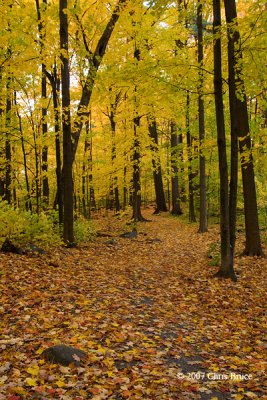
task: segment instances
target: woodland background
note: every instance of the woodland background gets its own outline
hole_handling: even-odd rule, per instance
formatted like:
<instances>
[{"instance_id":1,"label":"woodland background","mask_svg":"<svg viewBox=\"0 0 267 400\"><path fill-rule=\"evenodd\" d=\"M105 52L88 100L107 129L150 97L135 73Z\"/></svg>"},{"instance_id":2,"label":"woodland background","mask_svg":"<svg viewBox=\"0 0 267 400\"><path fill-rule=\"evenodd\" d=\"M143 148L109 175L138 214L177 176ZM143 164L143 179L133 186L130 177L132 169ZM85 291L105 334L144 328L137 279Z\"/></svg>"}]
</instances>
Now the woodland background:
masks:
<instances>
[{"instance_id":1,"label":"woodland background","mask_svg":"<svg viewBox=\"0 0 267 400\"><path fill-rule=\"evenodd\" d=\"M180 1L176 2L160 1L136 1L122 2L117 10L115 2L91 1L70 1L63 14L68 17L69 46L70 99L69 110L71 117L73 141L77 149L73 162L74 215L77 220L90 217L91 210L103 207L123 210L133 202L133 171L138 163L142 204L146 205L155 201L153 174L161 171L166 207L175 214L188 214L191 221L198 219L200 210L200 173L199 158L205 158L207 216L210 223L219 221L219 182L217 140L213 82L214 74L213 59L212 2ZM44 218L63 221L63 209L57 192L63 192L61 171L63 160L62 118L64 119L60 92L63 50L59 40L59 3L42 1L1 2L0 88L1 92L0 118L1 122L1 174L0 189L2 214L7 213L7 203L17 212L25 210ZM264 1L238 1L238 27L241 36L242 60L242 76L245 82L260 225L266 228L266 46L266 6ZM227 40L226 24L223 16L221 31L223 88L227 153L230 159L230 121L228 91ZM99 49L114 9L118 17L105 49ZM243 207L242 183L239 178L237 209L242 216ZM203 126L199 125L199 98L204 103ZM175 180L179 181L178 193L173 201L172 195ZM82 119L83 123L78 143L74 138ZM201 38L197 19L198 11L201 11ZM202 60L199 57L199 37L203 48ZM7 226L2 229L3 237L11 227ZM98 71L92 79L94 67ZM198 134L202 128L204 139ZM86 96L88 107L83 104Z\"/></svg>"},{"instance_id":2,"label":"woodland background","mask_svg":"<svg viewBox=\"0 0 267 400\"><path fill-rule=\"evenodd\" d=\"M267 128L266 77L266 2L262 0L153 1L125 0L111 1L85 0L0 0L0 244L1 339L0 400L42 399L81 400L85 399L182 400L264 399L266 391L264 353L266 260L264 256L267 220L266 155ZM60 342L84 350L87 356L85 364L63 366L50 363L42 358L43 350ZM251 378L208 379L207 373L228 374L232 373ZM232 280L213 280L214 275Z\"/></svg>"}]
</instances>

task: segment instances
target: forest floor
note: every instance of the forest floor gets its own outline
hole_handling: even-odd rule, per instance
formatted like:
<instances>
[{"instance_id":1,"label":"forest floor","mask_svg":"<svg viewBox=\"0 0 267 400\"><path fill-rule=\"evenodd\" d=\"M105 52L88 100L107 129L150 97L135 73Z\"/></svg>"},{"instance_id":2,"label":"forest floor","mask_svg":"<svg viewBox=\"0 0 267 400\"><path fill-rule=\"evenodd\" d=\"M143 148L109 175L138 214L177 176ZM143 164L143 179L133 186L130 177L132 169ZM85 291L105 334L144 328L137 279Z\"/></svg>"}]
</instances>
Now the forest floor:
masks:
<instances>
[{"instance_id":1,"label":"forest floor","mask_svg":"<svg viewBox=\"0 0 267 400\"><path fill-rule=\"evenodd\" d=\"M53 249L45 254L25 255L1 254L0 263L0 334L0 400L41 399L81 400L86 399L143 400L210 399L267 399L265 375L264 336L266 329L264 318L264 302L266 286L266 259L236 256L237 283L212 277L219 267L210 266L209 251L219 243L218 229L213 227L205 234L197 234L197 225L188 224L166 214L154 216L151 210L144 213L150 222L137 224L138 236L134 239L126 239L118 236L128 229L125 220L112 216L106 218L99 216L93 220L97 230L109 234L113 237L99 237L74 249L61 248ZM80 367L51 364L40 356L47 347L62 343L84 350L87 354L86 360ZM238 252L243 246L242 235L238 239Z\"/></svg>"}]
</instances>

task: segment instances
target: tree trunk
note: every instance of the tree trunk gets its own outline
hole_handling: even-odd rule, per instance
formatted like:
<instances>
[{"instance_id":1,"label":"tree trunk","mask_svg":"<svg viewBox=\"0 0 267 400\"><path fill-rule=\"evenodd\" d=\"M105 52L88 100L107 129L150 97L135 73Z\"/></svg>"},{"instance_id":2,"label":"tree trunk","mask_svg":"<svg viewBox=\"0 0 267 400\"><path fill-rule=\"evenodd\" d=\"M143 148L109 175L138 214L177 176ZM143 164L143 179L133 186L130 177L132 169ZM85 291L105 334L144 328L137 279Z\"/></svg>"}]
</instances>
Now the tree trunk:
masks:
<instances>
[{"instance_id":1,"label":"tree trunk","mask_svg":"<svg viewBox=\"0 0 267 400\"><path fill-rule=\"evenodd\" d=\"M119 93L116 93L114 102L111 102L110 107L110 111L108 115L110 121L111 131L111 154L112 172L111 193L110 192L112 199L112 208L115 206L116 213L120 211L119 191L118 184L118 178L116 174L114 174L114 165L116 158L116 146L115 142L116 128L116 122L115 115L116 117L116 112L121 96L121 92L117 92ZM110 92L111 94L112 90L110 87Z\"/></svg>"},{"instance_id":2,"label":"tree trunk","mask_svg":"<svg viewBox=\"0 0 267 400\"><path fill-rule=\"evenodd\" d=\"M221 52L221 41L220 37L221 17L221 9L220 0L213 0L213 12L214 52L214 80L215 102L216 115L217 135L217 139L219 158L220 190L220 224L221 246L221 263L219 271L217 272L215 276L225 278L230 278L236 282L236 277L233 264L234 260L234 255L231 248L230 237L229 205L228 200L228 171L226 149L225 127L224 116L223 94L222 75Z\"/></svg>"},{"instance_id":3,"label":"tree trunk","mask_svg":"<svg viewBox=\"0 0 267 400\"><path fill-rule=\"evenodd\" d=\"M134 222L141 221L145 221L141 213L141 186L140 163L141 159L140 148L140 143L139 134L140 122L141 118L138 114L136 97L137 93L137 88L135 85L134 92L135 92L134 97L135 109L134 111L136 114L133 120L134 135L133 150L133 155L132 159L133 163L133 180L132 201L133 213L132 218ZM137 66L140 61L140 51L135 42L134 53L134 58ZM132 24L134 27L134 23L132 20Z\"/></svg>"},{"instance_id":4,"label":"tree trunk","mask_svg":"<svg viewBox=\"0 0 267 400\"><path fill-rule=\"evenodd\" d=\"M61 60L61 75L62 85L61 89L62 101L62 119L63 141L63 202L64 206L63 229L63 235L64 241L67 246L73 246L75 241L73 227L73 188L72 165L73 160L72 147L71 126L70 103L70 79L69 70L68 47L68 15L66 12L67 6L68 8L67 0L60 0L60 49L62 50L60 58Z\"/></svg>"},{"instance_id":5,"label":"tree trunk","mask_svg":"<svg viewBox=\"0 0 267 400\"><path fill-rule=\"evenodd\" d=\"M5 109L4 102L4 96L2 91L3 89L3 79L2 72L3 68L4 67L0 66L0 91L1 89L0 96L0 131L4 133L4 124L5 126L4 117L4 107ZM5 184L4 173L5 169L1 162L0 165L0 195L1 199L4 195L5 191ZM4 154L2 146L0 148L0 159L4 159ZM2 140L2 135L1 137L1 142Z\"/></svg>"},{"instance_id":6,"label":"tree trunk","mask_svg":"<svg viewBox=\"0 0 267 400\"><path fill-rule=\"evenodd\" d=\"M47 99L46 67L44 63L42 63L41 70L41 87L42 109L42 138L44 142L46 141L48 128L47 121L47 107L45 103ZM42 186L43 206L47 207L49 203L49 193L48 170L48 147L45 143L42 149L41 165L42 178ZM36 0L36 6L38 22L39 39L40 45L40 55L42 58L43 52L44 43L45 35L45 27L43 22L39 0ZM45 12L47 5L47 0L42 0L43 9Z\"/></svg>"},{"instance_id":7,"label":"tree trunk","mask_svg":"<svg viewBox=\"0 0 267 400\"><path fill-rule=\"evenodd\" d=\"M42 149L41 167L42 173L42 187L43 205L46 209L49 204L49 192L48 169L48 146L45 144ZM45 142L47 139L47 133L48 129L47 122L47 108L46 106L42 106L42 131L43 141ZM46 75L46 68L44 64L42 64L42 101L47 100Z\"/></svg>"},{"instance_id":8,"label":"tree trunk","mask_svg":"<svg viewBox=\"0 0 267 400\"><path fill-rule=\"evenodd\" d=\"M92 148L91 125L91 112L89 115L89 119L86 123L86 134L84 148L84 154L83 163L82 170L83 168L82 185L82 193L83 197L82 200L83 210L83 214L86 218L90 218L91 214L91 208L95 206L94 191L92 185Z\"/></svg>"},{"instance_id":9,"label":"tree trunk","mask_svg":"<svg viewBox=\"0 0 267 400\"><path fill-rule=\"evenodd\" d=\"M235 75L233 62L234 46L234 42L231 37L231 31L228 27L227 31L228 39L228 76L229 96L230 114L231 136L231 174L230 185L229 206L230 228L230 242L233 254L234 254L235 250L236 232L236 216L237 198L238 176L238 131L236 115L236 105L235 82Z\"/></svg>"},{"instance_id":10,"label":"tree trunk","mask_svg":"<svg viewBox=\"0 0 267 400\"><path fill-rule=\"evenodd\" d=\"M35 185L35 191L36 209L36 213L39 214L40 210L40 184L39 179L40 181L39 165L39 161L40 157L38 149L38 141L36 129L33 119L32 120L32 128L34 147L35 169L35 179L34 177Z\"/></svg>"},{"instance_id":11,"label":"tree trunk","mask_svg":"<svg viewBox=\"0 0 267 400\"><path fill-rule=\"evenodd\" d=\"M120 13L127 2L127 0L118 0L118 2L107 24L103 33L98 41L97 45L93 54L90 52L87 56L90 64L83 88L81 98L78 107L75 122L74 120L73 137L73 161L75 156L77 149L80 136L84 122L88 117L88 106L91 98L92 92L97 74L99 68L102 60L105 54L108 43L112 33L119 18Z\"/></svg>"},{"instance_id":12,"label":"tree trunk","mask_svg":"<svg viewBox=\"0 0 267 400\"><path fill-rule=\"evenodd\" d=\"M246 237L246 244L244 254L252 256L262 256L263 254L261 243L258 218L258 214L256 192L253 162L247 105L244 82L242 74L242 55L239 30L238 31L236 5L235 0L224 0L226 19L228 26L228 46L229 76L231 79L229 82L229 88L231 84L231 95L233 98L230 104L232 107L231 118L237 130L237 134L239 141L239 148L241 159L241 167L243 187Z\"/></svg>"},{"instance_id":13,"label":"tree trunk","mask_svg":"<svg viewBox=\"0 0 267 400\"><path fill-rule=\"evenodd\" d=\"M197 17L198 41L198 65L200 69L199 72L198 99L198 108L199 130L199 173L200 195L200 209L199 232L203 233L208 231L207 222L207 212L206 189L206 162L205 157L202 150L204 145L205 133L205 118L203 92L203 57L204 59L203 50L203 21L202 12L203 6L202 2L198 2Z\"/></svg>"},{"instance_id":14,"label":"tree trunk","mask_svg":"<svg viewBox=\"0 0 267 400\"><path fill-rule=\"evenodd\" d=\"M132 196L132 205L133 211L132 220L135 222L141 221L145 221L145 219L141 213L141 189L140 166L140 159L141 161L140 148L139 134L138 130L140 126L140 116L136 116L133 121L134 131L133 155L132 158L133 165Z\"/></svg>"},{"instance_id":15,"label":"tree trunk","mask_svg":"<svg viewBox=\"0 0 267 400\"><path fill-rule=\"evenodd\" d=\"M56 159L56 175L57 189L55 198L54 203L54 208L58 207L59 221L59 225L62 226L63 224L63 186L61 168L61 155L60 132L60 104L59 100L60 88L60 79L58 75L56 63L53 68L53 73L51 74L46 71L46 74L50 82L52 89L52 94L54 114L54 125L55 137Z\"/></svg>"},{"instance_id":16,"label":"tree trunk","mask_svg":"<svg viewBox=\"0 0 267 400\"><path fill-rule=\"evenodd\" d=\"M177 163L178 153L178 137L176 127L174 122L171 122L171 187L172 207L171 214L176 215L181 215L182 213L180 202L179 180L178 177L178 167Z\"/></svg>"},{"instance_id":17,"label":"tree trunk","mask_svg":"<svg viewBox=\"0 0 267 400\"><path fill-rule=\"evenodd\" d=\"M11 76L7 77L6 93L7 91L6 104L6 126L5 149L5 191L3 199L9 203L10 205L11 203L11 185L12 179L11 156L11 145L10 140L11 118L12 105L11 82Z\"/></svg>"},{"instance_id":18,"label":"tree trunk","mask_svg":"<svg viewBox=\"0 0 267 400\"><path fill-rule=\"evenodd\" d=\"M153 120L148 122L148 127L150 136L152 140L151 148L152 154L153 177L156 197L156 209L154 213L156 214L162 211L164 212L168 210L166 204L163 184L162 173L158 144L158 137L156 121L154 118Z\"/></svg>"},{"instance_id":19,"label":"tree trunk","mask_svg":"<svg viewBox=\"0 0 267 400\"><path fill-rule=\"evenodd\" d=\"M23 163L25 178L27 197L25 203L25 207L27 211L32 211L31 197L30 192L29 178L28 175L27 158L26 154L25 145L22 127L22 118L18 110L17 104L16 93L15 91L14 94L14 104L17 110L16 112L19 123L19 129L21 140L21 145L23 157Z\"/></svg>"},{"instance_id":20,"label":"tree trunk","mask_svg":"<svg viewBox=\"0 0 267 400\"><path fill-rule=\"evenodd\" d=\"M194 201L194 184L193 179L195 178L196 174L193 172L192 167L192 142L193 142L190 130L190 98L189 93L187 93L186 100L186 131L187 141L188 163L188 174L189 196L189 221L192 222L196 222L195 210Z\"/></svg>"}]
</instances>

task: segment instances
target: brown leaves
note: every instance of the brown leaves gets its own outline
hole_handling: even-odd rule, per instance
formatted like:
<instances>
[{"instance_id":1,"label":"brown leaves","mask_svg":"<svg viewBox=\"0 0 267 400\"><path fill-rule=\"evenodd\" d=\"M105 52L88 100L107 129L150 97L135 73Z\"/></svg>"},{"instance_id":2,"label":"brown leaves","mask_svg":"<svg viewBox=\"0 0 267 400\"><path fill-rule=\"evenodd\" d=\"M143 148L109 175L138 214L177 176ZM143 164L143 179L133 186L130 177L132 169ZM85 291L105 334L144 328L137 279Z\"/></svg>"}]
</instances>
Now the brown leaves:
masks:
<instances>
[{"instance_id":1,"label":"brown leaves","mask_svg":"<svg viewBox=\"0 0 267 400\"><path fill-rule=\"evenodd\" d=\"M140 235L132 242L117 237L116 247L107 246L104 242L105 238L99 238L82 249L59 249L52 255L42 255L32 259L25 256L3 255L1 270L2 313L0 346L3 360L0 369L0 400L13 400L33 398L71 400L96 399L175 399L248 398L261 398L264 392L263 380L265 367L263 355L264 341L263 298L264 262L258 259L236 258L240 278L237 283L212 279L213 267L208 266L207 251L210 243L218 239L215 229L204 235L196 234L194 227L183 224L177 219L156 216L150 224L141 225L148 239L157 237L162 241L156 243L146 240ZM82 349L89 355L86 363L81 367L52 365L39 357L46 347L62 343ZM118 234L122 228L116 227ZM233 378L243 375L241 379ZM243 378L252 375L251 379Z\"/></svg>"}]
</instances>

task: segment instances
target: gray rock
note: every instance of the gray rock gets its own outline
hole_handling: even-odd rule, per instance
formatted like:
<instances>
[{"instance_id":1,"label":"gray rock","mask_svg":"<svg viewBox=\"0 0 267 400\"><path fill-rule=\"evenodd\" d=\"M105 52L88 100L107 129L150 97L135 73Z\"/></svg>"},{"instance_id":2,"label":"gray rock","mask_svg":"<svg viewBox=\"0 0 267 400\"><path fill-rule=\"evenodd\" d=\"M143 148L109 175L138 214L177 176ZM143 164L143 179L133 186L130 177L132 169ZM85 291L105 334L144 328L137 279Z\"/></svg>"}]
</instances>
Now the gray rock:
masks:
<instances>
[{"instance_id":1,"label":"gray rock","mask_svg":"<svg viewBox=\"0 0 267 400\"><path fill-rule=\"evenodd\" d=\"M137 237L137 232L136 228L133 228L133 230L129 232L126 232L120 235L120 237L129 239L133 239Z\"/></svg>"},{"instance_id":2,"label":"gray rock","mask_svg":"<svg viewBox=\"0 0 267 400\"><path fill-rule=\"evenodd\" d=\"M82 362L83 359L86 358L86 353L83 351L79 349L75 348L71 346L67 346L63 344L59 345L56 345L48 348L43 351L42 356L45 360L49 361L55 364L59 364L65 366L72 364L76 366L80 366Z\"/></svg>"}]
</instances>

